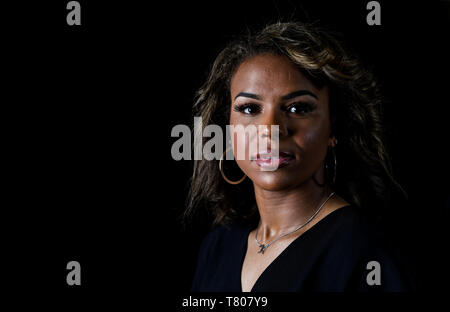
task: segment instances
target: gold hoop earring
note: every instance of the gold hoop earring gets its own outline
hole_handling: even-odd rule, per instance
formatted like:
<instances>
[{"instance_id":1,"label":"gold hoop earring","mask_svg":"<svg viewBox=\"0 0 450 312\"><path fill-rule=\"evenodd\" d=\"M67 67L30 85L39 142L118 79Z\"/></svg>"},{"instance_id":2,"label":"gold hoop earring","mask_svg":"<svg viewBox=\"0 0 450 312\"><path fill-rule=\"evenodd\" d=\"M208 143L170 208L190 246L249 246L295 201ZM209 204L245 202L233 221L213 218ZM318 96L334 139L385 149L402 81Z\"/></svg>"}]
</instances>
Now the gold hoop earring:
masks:
<instances>
[{"instance_id":1,"label":"gold hoop earring","mask_svg":"<svg viewBox=\"0 0 450 312\"><path fill-rule=\"evenodd\" d=\"M319 183L316 178L314 174L312 177L313 181L320 187L324 187L328 184L330 185L334 185L336 181L337 169L337 161L336 154L334 148L334 147L329 146L328 149L326 158L330 153L331 153L333 157L333 175L334 176L330 177L330 171L331 171L325 158L325 180L323 184ZM335 144L337 144L337 140L335 140Z\"/></svg>"},{"instance_id":2,"label":"gold hoop earring","mask_svg":"<svg viewBox=\"0 0 450 312\"><path fill-rule=\"evenodd\" d=\"M333 175L330 182L332 186L333 185L334 185L336 180L337 168L337 161L335 152L334 148L331 148L331 152L333 156L334 162L334 167L333 165L334 170L333 171ZM328 166L326 163L326 171L329 171Z\"/></svg>"},{"instance_id":3,"label":"gold hoop earring","mask_svg":"<svg viewBox=\"0 0 450 312\"><path fill-rule=\"evenodd\" d=\"M230 184L234 185L239 184L247 177L244 173L244 175L240 180L236 181L232 181L228 179L225 175L223 171L223 161L224 155L232 148L230 147L225 150L225 151L221 156L219 160L219 170L221 173L224 180Z\"/></svg>"}]
</instances>

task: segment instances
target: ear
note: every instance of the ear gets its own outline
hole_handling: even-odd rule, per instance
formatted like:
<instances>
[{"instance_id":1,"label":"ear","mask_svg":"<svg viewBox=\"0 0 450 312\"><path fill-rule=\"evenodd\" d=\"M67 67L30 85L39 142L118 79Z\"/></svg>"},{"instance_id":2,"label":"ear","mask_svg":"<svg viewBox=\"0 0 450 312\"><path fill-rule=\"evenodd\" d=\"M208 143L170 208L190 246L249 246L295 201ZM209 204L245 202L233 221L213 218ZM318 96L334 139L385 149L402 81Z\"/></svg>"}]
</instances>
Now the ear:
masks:
<instances>
[{"instance_id":1,"label":"ear","mask_svg":"<svg viewBox=\"0 0 450 312\"><path fill-rule=\"evenodd\" d=\"M336 146L337 142L337 140L334 134L334 130L336 121L336 117L334 116L332 116L331 119L331 133L329 138L329 142L328 145L333 148Z\"/></svg>"},{"instance_id":2,"label":"ear","mask_svg":"<svg viewBox=\"0 0 450 312\"><path fill-rule=\"evenodd\" d=\"M331 135L329 139L329 141L328 145L333 148L336 147L337 143L337 138L336 140L335 135Z\"/></svg>"}]
</instances>

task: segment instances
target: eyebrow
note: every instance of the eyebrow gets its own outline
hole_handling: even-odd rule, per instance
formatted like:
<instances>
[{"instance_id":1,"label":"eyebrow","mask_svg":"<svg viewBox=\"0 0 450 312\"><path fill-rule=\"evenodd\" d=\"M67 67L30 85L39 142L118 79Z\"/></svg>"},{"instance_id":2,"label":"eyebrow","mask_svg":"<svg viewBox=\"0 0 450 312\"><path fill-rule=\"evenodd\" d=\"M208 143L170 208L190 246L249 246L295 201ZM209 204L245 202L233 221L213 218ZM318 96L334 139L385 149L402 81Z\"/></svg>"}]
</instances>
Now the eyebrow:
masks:
<instances>
[{"instance_id":1,"label":"eyebrow","mask_svg":"<svg viewBox=\"0 0 450 312\"><path fill-rule=\"evenodd\" d=\"M306 90L297 90L286 95L282 96L282 100L289 100L298 96L307 95L314 97L316 99L318 99L317 95L316 95L310 91ZM262 100L262 98L258 95L250 93L244 92L240 92L235 96L234 100L236 100L237 97L241 96L250 98L258 100Z\"/></svg>"},{"instance_id":2,"label":"eyebrow","mask_svg":"<svg viewBox=\"0 0 450 312\"><path fill-rule=\"evenodd\" d=\"M241 96L250 98L258 100L262 100L262 98L258 95L250 93L244 92L239 92L241 93L237 94L235 98L234 97L234 101L237 97Z\"/></svg>"},{"instance_id":3,"label":"eyebrow","mask_svg":"<svg viewBox=\"0 0 450 312\"><path fill-rule=\"evenodd\" d=\"M307 95L314 97L316 99L318 99L317 95L308 90L297 90L299 91L295 91L283 96L282 97L283 100L289 100L298 96Z\"/></svg>"}]
</instances>

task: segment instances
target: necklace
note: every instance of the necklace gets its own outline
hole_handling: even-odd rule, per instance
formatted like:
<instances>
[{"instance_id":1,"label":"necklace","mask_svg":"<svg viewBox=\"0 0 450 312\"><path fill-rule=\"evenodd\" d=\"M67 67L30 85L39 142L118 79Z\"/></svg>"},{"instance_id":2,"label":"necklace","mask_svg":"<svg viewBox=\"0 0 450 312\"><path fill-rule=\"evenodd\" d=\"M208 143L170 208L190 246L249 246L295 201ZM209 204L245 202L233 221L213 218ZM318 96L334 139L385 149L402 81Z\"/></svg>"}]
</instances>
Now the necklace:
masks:
<instances>
[{"instance_id":1,"label":"necklace","mask_svg":"<svg viewBox=\"0 0 450 312\"><path fill-rule=\"evenodd\" d=\"M294 230L280 236L269 243L267 244L260 243L257 238L258 232L258 228L256 229L255 238L256 242L258 245L260 249L258 253L264 254L265 250L271 245L278 240L299 230L305 226L312 221L315 216L319 213L322 208L327 202L335 193L336 192L332 192L326 199L319 207L316 211L306 222L295 229Z\"/></svg>"}]
</instances>

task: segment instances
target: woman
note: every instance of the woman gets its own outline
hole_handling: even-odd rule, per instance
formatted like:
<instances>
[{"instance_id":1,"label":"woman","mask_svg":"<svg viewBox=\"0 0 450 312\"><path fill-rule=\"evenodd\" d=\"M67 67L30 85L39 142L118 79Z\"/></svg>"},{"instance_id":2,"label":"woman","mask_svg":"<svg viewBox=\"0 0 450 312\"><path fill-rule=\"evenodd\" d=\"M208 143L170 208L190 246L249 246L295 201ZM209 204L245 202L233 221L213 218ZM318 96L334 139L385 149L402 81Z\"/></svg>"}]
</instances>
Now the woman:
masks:
<instances>
[{"instance_id":1,"label":"woman","mask_svg":"<svg viewBox=\"0 0 450 312\"><path fill-rule=\"evenodd\" d=\"M205 160L196 161L190 190L188 215L200 207L205 207L214 214L216 228L203 241L192 287L193 291L309 291L384 290L402 291L406 287L393 260L376 238L363 216L371 216L370 210L386 206L387 190L392 186L399 187L392 176L388 159L382 140L382 131L379 109L381 102L377 86L372 75L327 32L313 25L289 22L269 25L260 32L231 42L216 58L206 82L199 91L193 113L203 118L203 125L258 126L261 130L253 137L239 138L239 134L232 133L232 149L236 160L231 161L220 158L218 170L217 162ZM255 154L249 153L249 141L269 138L267 148ZM237 164L242 176L232 179L232 164ZM238 149L246 150L245 158L235 156ZM264 170L268 163L277 165L275 170Z\"/></svg>"}]
</instances>

